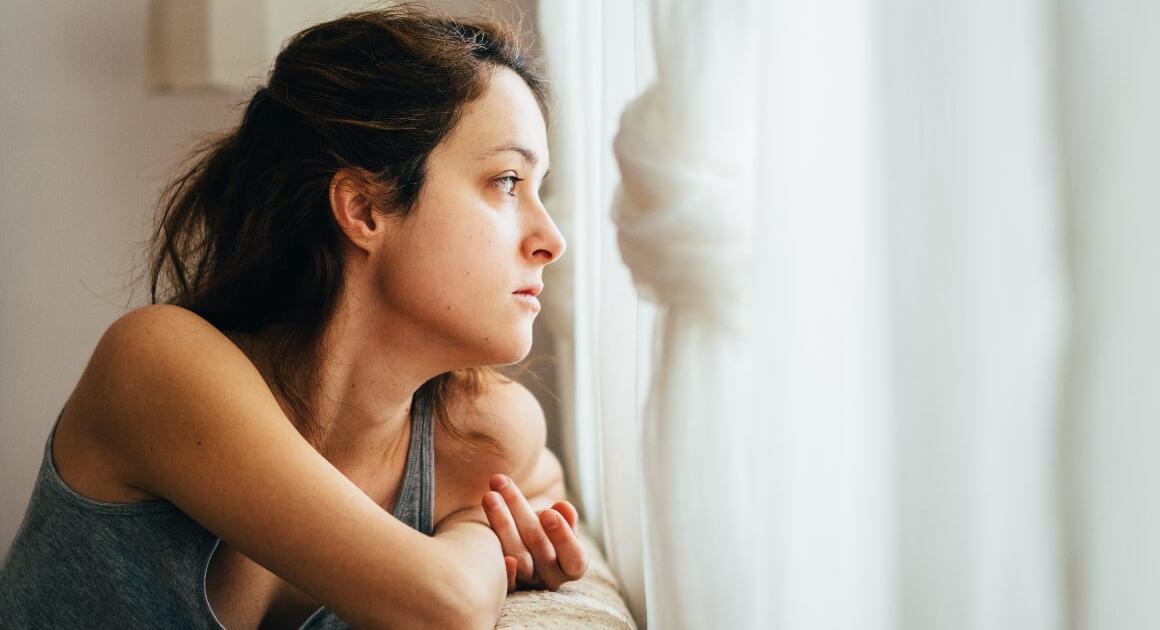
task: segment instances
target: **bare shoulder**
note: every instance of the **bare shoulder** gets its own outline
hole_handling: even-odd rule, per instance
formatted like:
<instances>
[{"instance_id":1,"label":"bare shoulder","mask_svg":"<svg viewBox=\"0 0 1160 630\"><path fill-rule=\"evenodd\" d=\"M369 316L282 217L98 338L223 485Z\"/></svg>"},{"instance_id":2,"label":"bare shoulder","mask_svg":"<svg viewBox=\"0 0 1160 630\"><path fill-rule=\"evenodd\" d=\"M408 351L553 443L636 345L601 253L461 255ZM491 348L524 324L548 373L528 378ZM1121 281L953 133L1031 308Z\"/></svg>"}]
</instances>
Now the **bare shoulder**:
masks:
<instances>
[{"instance_id":1,"label":"bare shoulder","mask_svg":"<svg viewBox=\"0 0 1160 630\"><path fill-rule=\"evenodd\" d=\"M107 361L115 364L102 366L107 369L118 367L116 362L126 360L164 360L184 351L197 350L188 357L179 357L194 359L207 353L211 359L245 359L244 354L220 331L200 316L184 308L170 305L150 305L128 312L110 325L100 341L94 354L93 361ZM228 356L213 356L221 352Z\"/></svg>"},{"instance_id":2,"label":"bare shoulder","mask_svg":"<svg viewBox=\"0 0 1160 630\"><path fill-rule=\"evenodd\" d=\"M238 386L269 391L257 370L241 350L213 325L189 310L171 305L151 305L128 312L109 326L97 345L69 405L104 412L101 416L115 423L158 400L169 399L176 390L188 390L190 375L212 370L219 379L239 380Z\"/></svg>"},{"instance_id":3,"label":"bare shoulder","mask_svg":"<svg viewBox=\"0 0 1160 630\"><path fill-rule=\"evenodd\" d=\"M157 403L191 401L189 388L195 376L212 370L218 378L234 382L258 398L269 391L256 368L230 340L207 321L187 309L168 305L151 305L130 311L111 324L102 336L64 410L54 440L54 458L62 478L80 492L93 499L117 502L152 499L154 495L138 488L130 481L135 475L119 452L149 430L148 423L181 422L182 413L157 413L181 408Z\"/></svg>"},{"instance_id":4,"label":"bare shoulder","mask_svg":"<svg viewBox=\"0 0 1160 630\"><path fill-rule=\"evenodd\" d=\"M471 502L477 501L488 489L488 481L492 475L502 473L517 479L527 476L535 466L546 445L546 424L543 410L535 396L520 382L500 377L489 377L475 396L459 395L449 400L448 413L452 422L467 439L462 441L444 431L436 440L436 472L444 487L452 486L457 496L461 495Z\"/></svg>"},{"instance_id":5,"label":"bare shoulder","mask_svg":"<svg viewBox=\"0 0 1160 630\"><path fill-rule=\"evenodd\" d=\"M501 452L514 461L522 461L525 451L537 447L542 447L546 438L546 428L544 412L535 396L520 382L497 375L487 376L476 395L460 395L451 399L448 411L457 424L469 433L488 437L496 441Z\"/></svg>"}]
</instances>

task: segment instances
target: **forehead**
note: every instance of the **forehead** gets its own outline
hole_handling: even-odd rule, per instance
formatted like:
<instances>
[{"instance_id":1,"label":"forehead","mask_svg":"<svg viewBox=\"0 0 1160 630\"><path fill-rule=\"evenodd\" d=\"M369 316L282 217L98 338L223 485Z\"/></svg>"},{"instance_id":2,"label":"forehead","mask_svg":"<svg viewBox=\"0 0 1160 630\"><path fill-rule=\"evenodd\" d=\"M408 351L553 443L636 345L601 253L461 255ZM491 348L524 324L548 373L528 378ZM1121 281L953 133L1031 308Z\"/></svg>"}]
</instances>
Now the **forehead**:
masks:
<instances>
[{"instance_id":1,"label":"forehead","mask_svg":"<svg viewBox=\"0 0 1160 630\"><path fill-rule=\"evenodd\" d=\"M460 118L452 132L446 137L440 147L449 157L453 155L458 159L475 161L492 154L493 150L508 146L525 147L539 157L541 169L545 165L548 148L544 117L531 90L519 75L507 68L499 68L494 73L483 95L466 105Z\"/></svg>"}]
</instances>

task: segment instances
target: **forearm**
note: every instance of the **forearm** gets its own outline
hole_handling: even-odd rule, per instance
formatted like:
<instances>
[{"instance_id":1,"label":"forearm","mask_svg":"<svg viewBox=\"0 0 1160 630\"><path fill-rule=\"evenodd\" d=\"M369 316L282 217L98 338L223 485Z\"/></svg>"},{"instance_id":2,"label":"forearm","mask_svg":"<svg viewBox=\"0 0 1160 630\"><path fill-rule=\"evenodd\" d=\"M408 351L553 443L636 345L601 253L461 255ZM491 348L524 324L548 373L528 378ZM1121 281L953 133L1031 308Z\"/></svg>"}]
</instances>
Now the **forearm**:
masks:
<instances>
[{"instance_id":1,"label":"forearm","mask_svg":"<svg viewBox=\"0 0 1160 630\"><path fill-rule=\"evenodd\" d=\"M472 626L492 628L498 618L507 593L507 580L501 544L491 528L481 507L463 509L443 519L435 529L434 538L445 561L459 568L461 583L448 586L461 590L472 602Z\"/></svg>"}]
</instances>

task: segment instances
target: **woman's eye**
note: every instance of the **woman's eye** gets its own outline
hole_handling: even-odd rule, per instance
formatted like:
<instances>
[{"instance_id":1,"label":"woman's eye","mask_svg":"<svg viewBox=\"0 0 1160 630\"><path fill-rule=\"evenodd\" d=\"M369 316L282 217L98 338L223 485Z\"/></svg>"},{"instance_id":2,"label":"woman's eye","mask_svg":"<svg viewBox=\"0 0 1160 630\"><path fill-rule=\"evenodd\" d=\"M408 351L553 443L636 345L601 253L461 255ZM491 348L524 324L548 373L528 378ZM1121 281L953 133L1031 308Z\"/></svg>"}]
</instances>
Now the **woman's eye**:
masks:
<instances>
[{"instance_id":1,"label":"woman's eye","mask_svg":"<svg viewBox=\"0 0 1160 630\"><path fill-rule=\"evenodd\" d=\"M514 176L504 176L495 180L500 187L506 194L513 197L517 196L514 192L516 183L524 180L521 178Z\"/></svg>"}]
</instances>

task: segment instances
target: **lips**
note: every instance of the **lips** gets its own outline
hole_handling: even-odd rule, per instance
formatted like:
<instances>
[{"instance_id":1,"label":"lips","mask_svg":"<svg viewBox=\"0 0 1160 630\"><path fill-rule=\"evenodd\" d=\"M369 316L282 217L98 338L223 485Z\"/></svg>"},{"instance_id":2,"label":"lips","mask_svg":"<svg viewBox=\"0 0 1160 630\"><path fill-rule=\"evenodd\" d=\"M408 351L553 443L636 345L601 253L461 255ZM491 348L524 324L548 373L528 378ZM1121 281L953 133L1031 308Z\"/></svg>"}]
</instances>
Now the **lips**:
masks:
<instances>
[{"instance_id":1,"label":"lips","mask_svg":"<svg viewBox=\"0 0 1160 630\"><path fill-rule=\"evenodd\" d=\"M540 303L536 296L543 290L543 284L537 284L524 287L512 293L517 300L537 314L541 309Z\"/></svg>"},{"instance_id":2,"label":"lips","mask_svg":"<svg viewBox=\"0 0 1160 630\"><path fill-rule=\"evenodd\" d=\"M513 293L518 294L525 294L530 296L535 297L539 295L543 288L543 284L537 284L535 285L530 285L520 289L519 289Z\"/></svg>"}]
</instances>

